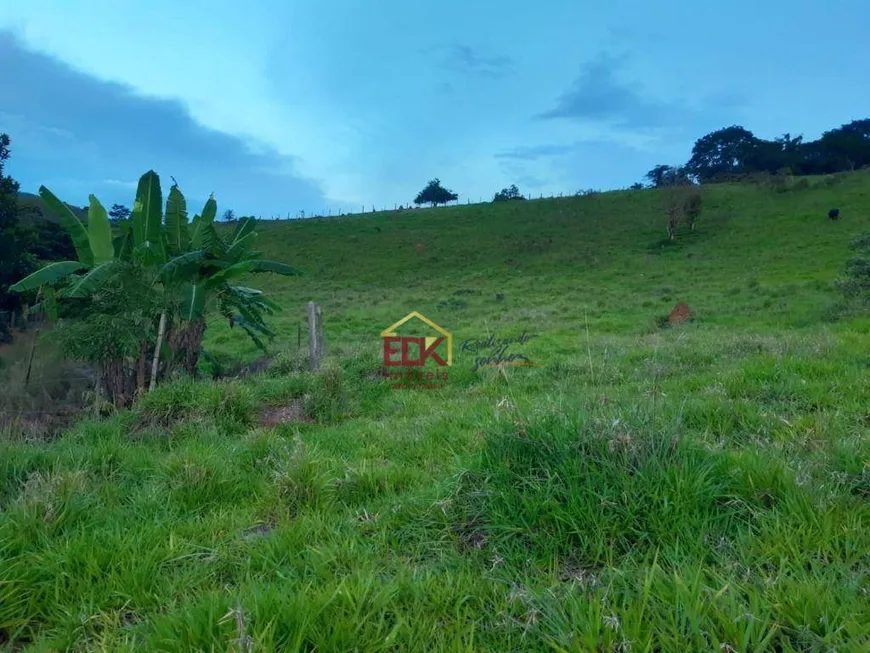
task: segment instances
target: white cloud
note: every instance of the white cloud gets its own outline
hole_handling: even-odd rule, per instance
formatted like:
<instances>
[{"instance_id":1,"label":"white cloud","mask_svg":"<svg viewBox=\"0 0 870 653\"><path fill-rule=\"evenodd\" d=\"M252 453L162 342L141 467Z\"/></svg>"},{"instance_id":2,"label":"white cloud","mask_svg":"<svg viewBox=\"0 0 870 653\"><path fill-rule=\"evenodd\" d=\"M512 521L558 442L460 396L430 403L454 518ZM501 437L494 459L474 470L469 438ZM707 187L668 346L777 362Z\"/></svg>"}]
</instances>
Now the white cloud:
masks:
<instances>
[{"instance_id":1,"label":"white cloud","mask_svg":"<svg viewBox=\"0 0 870 653\"><path fill-rule=\"evenodd\" d=\"M105 185L110 186L118 187L126 189L131 189L135 190L138 185L138 181L128 181L113 179L104 179L101 183Z\"/></svg>"}]
</instances>

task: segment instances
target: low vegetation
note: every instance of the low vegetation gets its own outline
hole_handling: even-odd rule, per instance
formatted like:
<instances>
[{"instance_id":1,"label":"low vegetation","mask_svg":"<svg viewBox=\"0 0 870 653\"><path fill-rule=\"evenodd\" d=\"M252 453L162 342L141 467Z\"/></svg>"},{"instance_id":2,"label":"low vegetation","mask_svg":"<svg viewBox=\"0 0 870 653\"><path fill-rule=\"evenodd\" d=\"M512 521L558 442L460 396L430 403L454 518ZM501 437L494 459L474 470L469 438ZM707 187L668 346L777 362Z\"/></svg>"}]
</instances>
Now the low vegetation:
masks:
<instances>
[{"instance_id":1,"label":"low vegetation","mask_svg":"<svg viewBox=\"0 0 870 653\"><path fill-rule=\"evenodd\" d=\"M213 304L225 318L248 334L260 348L265 348L261 336L272 336L263 319L280 308L260 291L231 283L233 279L251 272L272 272L294 276L298 271L284 264L259 258L251 249L256 235L254 218L244 218L230 235L223 237L214 224L218 205L212 197L188 225L186 200L176 184L169 190L164 217L159 177L151 170L141 177L131 218L118 220L114 230L104 206L91 194L87 225L46 187L40 188L40 197L57 215L72 239L78 259L48 263L9 288L20 294L39 290L39 310L52 319L65 318L58 333L71 357L95 364L99 370L99 389L115 407L127 407L135 397L154 387L163 366L165 377L177 367L192 375L196 373L209 307Z\"/></svg>"},{"instance_id":2,"label":"low vegetation","mask_svg":"<svg viewBox=\"0 0 870 653\"><path fill-rule=\"evenodd\" d=\"M870 443L867 431L868 331L864 309L868 172L809 178L805 187L787 193L765 184L714 184L672 192L672 187L438 209L421 217L395 211L347 218L258 224L263 260L293 261L306 268L304 281L264 276L260 287L286 309L262 319L273 336L266 361L254 340L234 337L238 321L220 318L221 292L215 288L200 368L234 370L218 380L171 374L126 410L88 412L62 436L37 436L13 425L0 439L0 646L54 650L559 650L863 651L870 647ZM453 333L456 357L443 390L394 390L378 376L383 348L378 333L411 311L419 311ZM323 306L329 355L321 371L309 372L298 342L305 303L313 299ZM493 336L523 341L510 346L538 366L477 369L463 342ZM142 315L152 350L164 310L168 333L178 333L175 284L149 281L159 301ZM197 259L195 284L237 264L204 270L202 260L226 261L246 221L218 233L209 255ZM165 261L112 266L146 282L200 244L168 250ZM129 328L115 323L89 325L83 316L65 344ZM128 280L106 277L99 320L106 319ZM663 215L676 196L686 227L663 241ZM694 318L663 329L657 320L682 301ZM61 289L75 287L100 264L93 264ZM35 359L41 384L49 358ZM848 311L841 288L858 294Z\"/></svg>"}]
</instances>

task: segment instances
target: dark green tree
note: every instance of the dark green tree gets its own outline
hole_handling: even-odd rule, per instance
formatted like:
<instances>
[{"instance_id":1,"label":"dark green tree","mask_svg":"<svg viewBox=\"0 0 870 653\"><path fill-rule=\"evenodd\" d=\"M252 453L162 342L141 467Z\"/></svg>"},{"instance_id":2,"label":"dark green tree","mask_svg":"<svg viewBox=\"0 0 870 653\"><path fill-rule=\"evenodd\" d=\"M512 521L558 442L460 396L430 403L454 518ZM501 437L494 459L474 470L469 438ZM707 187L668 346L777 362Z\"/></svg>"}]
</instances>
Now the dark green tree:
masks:
<instances>
[{"instance_id":1,"label":"dark green tree","mask_svg":"<svg viewBox=\"0 0 870 653\"><path fill-rule=\"evenodd\" d=\"M9 159L10 138L5 134L0 134L0 311L15 311L20 308L21 298L19 294L9 291L10 286L31 272L35 265L35 260L29 249L33 243L32 233L19 224L17 195L19 190L19 183L4 173L5 162Z\"/></svg>"},{"instance_id":2,"label":"dark green tree","mask_svg":"<svg viewBox=\"0 0 870 653\"><path fill-rule=\"evenodd\" d=\"M108 212L109 217L114 221L125 220L131 217L131 210L124 205L118 204L113 204L111 208Z\"/></svg>"},{"instance_id":3,"label":"dark green tree","mask_svg":"<svg viewBox=\"0 0 870 653\"><path fill-rule=\"evenodd\" d=\"M870 119L852 121L836 129L830 130L823 134L818 143L827 172L849 171L857 169L870 164Z\"/></svg>"},{"instance_id":4,"label":"dark green tree","mask_svg":"<svg viewBox=\"0 0 870 653\"><path fill-rule=\"evenodd\" d=\"M684 167L665 165L658 165L647 173L644 177L650 182L650 186L657 188L667 186L679 186L692 184L692 181Z\"/></svg>"},{"instance_id":5,"label":"dark green tree","mask_svg":"<svg viewBox=\"0 0 870 653\"><path fill-rule=\"evenodd\" d=\"M749 172L748 165L757 154L760 141L753 133L741 126L734 125L710 133L697 140L693 148L691 157L686 166L686 171L703 183L710 182L722 177Z\"/></svg>"},{"instance_id":6,"label":"dark green tree","mask_svg":"<svg viewBox=\"0 0 870 653\"><path fill-rule=\"evenodd\" d=\"M526 199L520 192L516 185L512 185L509 187L503 189L494 195L493 202L516 200L524 200Z\"/></svg>"},{"instance_id":7,"label":"dark green tree","mask_svg":"<svg viewBox=\"0 0 870 653\"><path fill-rule=\"evenodd\" d=\"M418 205L427 203L435 207L439 204L444 204L458 199L458 195L450 190L443 187L437 178L430 181L422 191L415 198L414 203Z\"/></svg>"},{"instance_id":8,"label":"dark green tree","mask_svg":"<svg viewBox=\"0 0 870 653\"><path fill-rule=\"evenodd\" d=\"M803 136L799 135L793 138L790 133L785 133L774 141L778 147L780 154L779 166L775 171L786 170L794 173L800 164L806 148L803 140Z\"/></svg>"}]
</instances>

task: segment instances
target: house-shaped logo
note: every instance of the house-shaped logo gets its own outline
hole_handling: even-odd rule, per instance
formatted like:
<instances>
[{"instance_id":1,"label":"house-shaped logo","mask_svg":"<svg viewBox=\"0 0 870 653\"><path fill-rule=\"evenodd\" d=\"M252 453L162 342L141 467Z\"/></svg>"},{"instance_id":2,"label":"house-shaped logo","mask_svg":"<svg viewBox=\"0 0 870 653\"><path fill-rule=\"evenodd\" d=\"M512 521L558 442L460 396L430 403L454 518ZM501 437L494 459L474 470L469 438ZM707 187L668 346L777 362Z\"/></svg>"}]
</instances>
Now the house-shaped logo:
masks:
<instances>
[{"instance_id":1,"label":"house-shaped logo","mask_svg":"<svg viewBox=\"0 0 870 653\"><path fill-rule=\"evenodd\" d=\"M383 366L423 367L430 358L439 366L448 367L452 365L452 334L418 312L414 311L409 314L380 333L383 340ZM413 319L422 322L428 329L429 335L411 336L401 336L397 334L397 330ZM417 324L418 330L421 325Z\"/></svg>"}]
</instances>

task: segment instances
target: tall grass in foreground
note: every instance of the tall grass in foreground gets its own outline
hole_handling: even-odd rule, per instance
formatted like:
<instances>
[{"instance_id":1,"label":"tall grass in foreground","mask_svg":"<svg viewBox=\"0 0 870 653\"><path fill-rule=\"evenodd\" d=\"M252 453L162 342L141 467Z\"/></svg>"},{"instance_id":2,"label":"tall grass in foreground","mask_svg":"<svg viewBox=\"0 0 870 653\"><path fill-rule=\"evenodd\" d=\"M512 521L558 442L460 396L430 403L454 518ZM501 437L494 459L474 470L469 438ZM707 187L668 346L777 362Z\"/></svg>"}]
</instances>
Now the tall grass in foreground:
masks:
<instances>
[{"instance_id":1,"label":"tall grass in foreground","mask_svg":"<svg viewBox=\"0 0 870 653\"><path fill-rule=\"evenodd\" d=\"M266 431L255 426L259 407L316 389L301 374L252 378L243 385L177 382L158 389L135 413L82 425L62 442L42 449L7 445L1 466L0 620L7 638L23 643L35 637L54 648L181 650L225 649L250 641L253 650L527 649L586 650L858 650L870 640L867 479L852 461L856 451L838 448L815 473L838 482L808 483L794 463L810 455L759 444L720 445L705 440L681 419L687 409L663 398L599 402L551 401L524 408L505 398L429 412L424 426L412 415L394 418L386 431L377 417L394 398L362 382L348 382L345 392L370 402L370 415L332 426L301 423ZM445 476L443 453L464 440L466 451ZM473 422L478 436L467 437L462 427ZM519 392L515 376L502 390Z\"/></svg>"}]
</instances>

